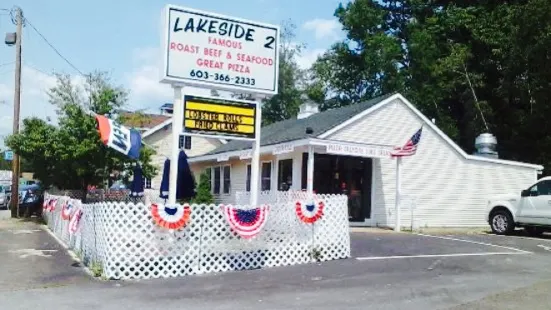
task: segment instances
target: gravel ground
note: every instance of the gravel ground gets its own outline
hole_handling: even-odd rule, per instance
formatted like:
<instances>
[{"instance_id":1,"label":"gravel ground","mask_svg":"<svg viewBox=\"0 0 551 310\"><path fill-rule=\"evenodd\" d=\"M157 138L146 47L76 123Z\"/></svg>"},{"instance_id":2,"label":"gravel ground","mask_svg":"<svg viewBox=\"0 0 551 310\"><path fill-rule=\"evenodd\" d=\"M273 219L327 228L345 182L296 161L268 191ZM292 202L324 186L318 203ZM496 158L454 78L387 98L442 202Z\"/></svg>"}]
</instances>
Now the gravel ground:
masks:
<instances>
[{"instance_id":1,"label":"gravel ground","mask_svg":"<svg viewBox=\"0 0 551 310\"><path fill-rule=\"evenodd\" d=\"M551 308L551 281L543 281L530 286L525 287L518 289L489 296L483 299L451 308L449 310L474 310L513 309L547 310Z\"/></svg>"}]
</instances>

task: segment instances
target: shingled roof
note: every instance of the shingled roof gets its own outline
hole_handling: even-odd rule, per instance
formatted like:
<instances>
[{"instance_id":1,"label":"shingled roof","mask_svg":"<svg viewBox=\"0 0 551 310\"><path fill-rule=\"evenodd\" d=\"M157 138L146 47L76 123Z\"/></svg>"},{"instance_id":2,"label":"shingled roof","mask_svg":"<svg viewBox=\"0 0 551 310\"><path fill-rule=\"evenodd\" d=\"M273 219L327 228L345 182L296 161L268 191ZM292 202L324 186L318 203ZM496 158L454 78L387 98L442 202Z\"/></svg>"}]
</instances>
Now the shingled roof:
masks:
<instances>
[{"instance_id":1,"label":"shingled roof","mask_svg":"<svg viewBox=\"0 0 551 310\"><path fill-rule=\"evenodd\" d=\"M122 119L123 125L133 128L147 128L149 129L161 124L172 117L164 115L144 113L140 113L129 111L121 111L120 114Z\"/></svg>"},{"instance_id":2,"label":"shingled roof","mask_svg":"<svg viewBox=\"0 0 551 310\"><path fill-rule=\"evenodd\" d=\"M337 126L361 112L370 108L393 95L392 93L359 103L325 111L314 114L306 118L300 119L294 118L274 123L262 128L260 145L264 146L282 143L307 138L306 130L307 126L313 129L313 135L317 136L322 134ZM237 140L233 140L204 155L210 155L233 151L245 150L251 148L251 142Z\"/></svg>"}]
</instances>

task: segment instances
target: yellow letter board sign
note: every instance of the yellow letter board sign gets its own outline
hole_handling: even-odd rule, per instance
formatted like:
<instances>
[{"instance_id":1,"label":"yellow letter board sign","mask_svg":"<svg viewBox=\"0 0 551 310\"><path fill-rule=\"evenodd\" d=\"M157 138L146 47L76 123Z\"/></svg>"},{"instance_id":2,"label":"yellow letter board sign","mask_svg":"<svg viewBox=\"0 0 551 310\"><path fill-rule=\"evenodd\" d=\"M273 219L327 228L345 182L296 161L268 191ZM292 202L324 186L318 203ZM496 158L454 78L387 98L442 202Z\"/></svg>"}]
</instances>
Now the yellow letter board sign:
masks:
<instances>
[{"instance_id":1,"label":"yellow letter board sign","mask_svg":"<svg viewBox=\"0 0 551 310\"><path fill-rule=\"evenodd\" d=\"M184 132L201 135L218 136L222 138L232 138L249 139L254 140L256 135L255 129L256 111L256 104L228 100L193 96L186 95L184 99Z\"/></svg>"}]
</instances>

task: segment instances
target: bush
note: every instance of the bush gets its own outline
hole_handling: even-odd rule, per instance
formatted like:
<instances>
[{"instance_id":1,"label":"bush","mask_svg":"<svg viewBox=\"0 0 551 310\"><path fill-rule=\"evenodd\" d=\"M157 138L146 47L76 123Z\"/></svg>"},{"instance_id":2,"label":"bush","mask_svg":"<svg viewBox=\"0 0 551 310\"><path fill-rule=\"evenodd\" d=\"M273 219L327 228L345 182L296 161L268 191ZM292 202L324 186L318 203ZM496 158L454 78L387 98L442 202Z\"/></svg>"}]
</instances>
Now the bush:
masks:
<instances>
[{"instance_id":1,"label":"bush","mask_svg":"<svg viewBox=\"0 0 551 310\"><path fill-rule=\"evenodd\" d=\"M210 175L205 171L203 171L200 176L199 181L196 192L196 197L191 200L190 203L201 204L210 204L214 203L214 198L211 192L211 184Z\"/></svg>"}]
</instances>

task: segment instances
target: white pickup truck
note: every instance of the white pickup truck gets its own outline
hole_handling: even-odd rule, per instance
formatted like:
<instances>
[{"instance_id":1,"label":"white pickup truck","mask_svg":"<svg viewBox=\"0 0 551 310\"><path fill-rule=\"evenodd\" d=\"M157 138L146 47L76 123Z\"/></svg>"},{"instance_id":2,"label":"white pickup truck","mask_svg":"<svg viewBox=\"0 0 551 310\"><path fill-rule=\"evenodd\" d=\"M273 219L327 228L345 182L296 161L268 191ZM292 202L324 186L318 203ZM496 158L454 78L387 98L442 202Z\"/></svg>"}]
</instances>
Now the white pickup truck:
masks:
<instances>
[{"instance_id":1,"label":"white pickup truck","mask_svg":"<svg viewBox=\"0 0 551 310\"><path fill-rule=\"evenodd\" d=\"M551 177L545 177L540 179L533 185L517 194L498 196L489 200L486 220L490 225L493 232L500 235L510 234L517 227L522 227L531 235L540 235L546 231L551 231Z\"/></svg>"}]
</instances>

